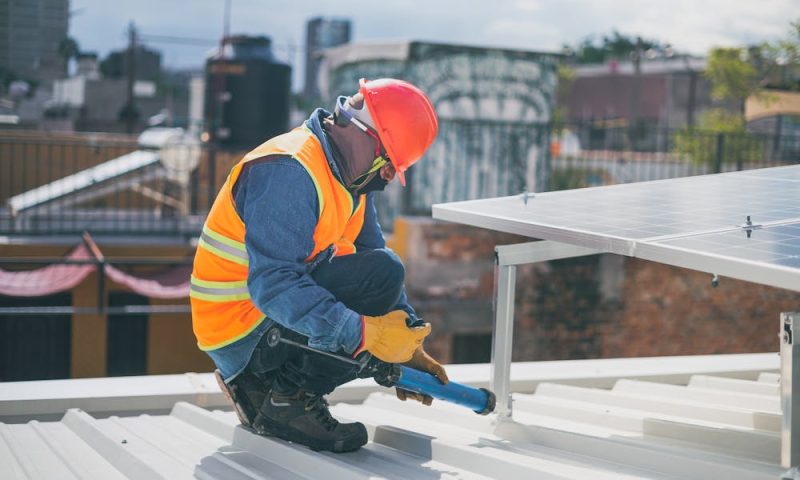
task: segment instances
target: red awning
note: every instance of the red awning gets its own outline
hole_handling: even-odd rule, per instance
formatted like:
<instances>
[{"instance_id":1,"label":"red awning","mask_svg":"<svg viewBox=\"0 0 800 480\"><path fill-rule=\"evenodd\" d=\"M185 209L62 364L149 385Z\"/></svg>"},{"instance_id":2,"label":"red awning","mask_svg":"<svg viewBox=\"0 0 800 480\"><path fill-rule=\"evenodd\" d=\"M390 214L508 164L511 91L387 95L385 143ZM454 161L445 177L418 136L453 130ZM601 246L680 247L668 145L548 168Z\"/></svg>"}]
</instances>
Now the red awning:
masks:
<instances>
[{"instance_id":1,"label":"red awning","mask_svg":"<svg viewBox=\"0 0 800 480\"><path fill-rule=\"evenodd\" d=\"M95 265L58 264L44 267L39 269L26 271L9 271L0 269L0 294L9 296L24 297L35 297L48 295L71 289L79 284L91 273L97 269ZM84 244L79 244L64 258L72 260L94 260L94 256Z\"/></svg>"},{"instance_id":2,"label":"red awning","mask_svg":"<svg viewBox=\"0 0 800 480\"><path fill-rule=\"evenodd\" d=\"M111 265L105 265L105 272L111 279L118 283L127 287L138 294L152 298L167 299L185 298L189 296L190 276L192 267L188 265L175 268L166 272L152 275L136 276L127 273Z\"/></svg>"},{"instance_id":3,"label":"red awning","mask_svg":"<svg viewBox=\"0 0 800 480\"><path fill-rule=\"evenodd\" d=\"M84 242L75 247L65 258L69 260L97 260L104 263L104 273L114 281L141 295L152 298L165 299L185 298L189 296L191 265L181 265L168 271L149 275L135 276L105 262L104 256L89 234L84 234ZM71 289L82 282L88 275L96 270L97 264L53 264L40 269L27 271L8 271L0 269L0 295L23 297L32 297L48 295Z\"/></svg>"}]
</instances>

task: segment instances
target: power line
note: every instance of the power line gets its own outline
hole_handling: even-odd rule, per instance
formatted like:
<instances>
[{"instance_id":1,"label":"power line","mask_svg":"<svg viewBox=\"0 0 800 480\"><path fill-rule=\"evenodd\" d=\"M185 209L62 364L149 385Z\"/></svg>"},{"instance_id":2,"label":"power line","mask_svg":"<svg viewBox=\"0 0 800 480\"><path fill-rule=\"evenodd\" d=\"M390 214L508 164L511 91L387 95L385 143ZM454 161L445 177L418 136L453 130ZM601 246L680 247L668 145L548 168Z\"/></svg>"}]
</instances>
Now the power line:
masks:
<instances>
[{"instance_id":1,"label":"power line","mask_svg":"<svg viewBox=\"0 0 800 480\"><path fill-rule=\"evenodd\" d=\"M181 37L149 34L139 34L138 37L143 40L147 40L157 43L169 43L202 46L215 46L219 45L219 40L204 38ZM300 49L305 48L305 44L289 43L271 43L271 48L284 49Z\"/></svg>"},{"instance_id":2,"label":"power line","mask_svg":"<svg viewBox=\"0 0 800 480\"><path fill-rule=\"evenodd\" d=\"M211 39L207 39L183 37L168 36L160 35L142 34L138 36L144 40L159 43L166 43L181 44L201 46L213 46L218 45L218 41Z\"/></svg>"}]
</instances>

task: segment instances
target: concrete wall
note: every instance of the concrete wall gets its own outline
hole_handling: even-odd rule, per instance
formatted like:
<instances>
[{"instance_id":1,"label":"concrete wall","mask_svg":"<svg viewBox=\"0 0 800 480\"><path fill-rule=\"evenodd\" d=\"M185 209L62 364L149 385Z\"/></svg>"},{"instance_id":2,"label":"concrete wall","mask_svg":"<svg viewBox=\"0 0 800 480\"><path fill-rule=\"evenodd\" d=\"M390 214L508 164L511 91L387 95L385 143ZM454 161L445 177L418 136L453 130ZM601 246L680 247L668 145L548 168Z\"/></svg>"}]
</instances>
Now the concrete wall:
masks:
<instances>
[{"instance_id":1,"label":"concrete wall","mask_svg":"<svg viewBox=\"0 0 800 480\"><path fill-rule=\"evenodd\" d=\"M327 90L326 105L332 106L337 95L350 95L357 92L359 78L395 77L413 82L429 96L440 119L439 135L423 159L408 172L408 188L404 190L392 184L377 204L384 227L391 230L395 217L401 214L427 212L434 203L521 193L525 189L543 191L546 183L549 137L547 125L551 120L555 100L556 68L560 57L545 53L417 42L395 42L383 44L350 44L328 50L322 76Z\"/></svg>"}]
</instances>

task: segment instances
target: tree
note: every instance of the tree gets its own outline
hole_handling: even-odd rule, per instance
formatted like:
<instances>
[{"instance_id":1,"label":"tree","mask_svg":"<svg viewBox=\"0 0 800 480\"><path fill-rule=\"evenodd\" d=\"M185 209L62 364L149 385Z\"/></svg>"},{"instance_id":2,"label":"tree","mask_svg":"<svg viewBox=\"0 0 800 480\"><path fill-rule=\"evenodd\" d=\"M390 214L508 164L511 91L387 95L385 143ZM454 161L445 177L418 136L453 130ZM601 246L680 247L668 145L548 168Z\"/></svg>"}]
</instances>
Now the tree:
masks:
<instances>
[{"instance_id":1,"label":"tree","mask_svg":"<svg viewBox=\"0 0 800 480\"><path fill-rule=\"evenodd\" d=\"M78 43L75 39L71 37L67 37L60 42L58 48L59 55L64 59L65 65L68 64L70 59L77 58L80 54L80 48Z\"/></svg>"},{"instance_id":2,"label":"tree","mask_svg":"<svg viewBox=\"0 0 800 480\"><path fill-rule=\"evenodd\" d=\"M745 100L750 96L756 94L760 88L760 84L758 72L754 66L749 62L746 49L739 47L735 48L714 48L710 51L704 76L711 82L711 96L718 100L735 102L743 113Z\"/></svg>"},{"instance_id":3,"label":"tree","mask_svg":"<svg viewBox=\"0 0 800 480\"><path fill-rule=\"evenodd\" d=\"M576 79L576 74L575 70L563 64L559 64L557 70L557 76L556 95L557 99L556 106L553 113L553 126L554 132L559 133L563 127L566 121L567 110L565 104L567 98Z\"/></svg>"},{"instance_id":4,"label":"tree","mask_svg":"<svg viewBox=\"0 0 800 480\"><path fill-rule=\"evenodd\" d=\"M713 97L719 100L737 102L743 113L745 100L752 95L764 96L766 89L800 90L800 20L791 23L790 34L785 38L772 43L766 42L746 48L715 48L710 51L705 76L711 83Z\"/></svg>"},{"instance_id":5,"label":"tree","mask_svg":"<svg viewBox=\"0 0 800 480\"><path fill-rule=\"evenodd\" d=\"M667 55L671 51L670 47L655 40L640 39L622 34L615 30L609 35L604 35L598 43L590 37L584 39L574 46L564 45L563 51L574 58L575 62L579 64L604 63L612 59L626 59L637 50L637 41L641 42L640 46L643 51L650 52L654 55Z\"/></svg>"},{"instance_id":6,"label":"tree","mask_svg":"<svg viewBox=\"0 0 800 480\"><path fill-rule=\"evenodd\" d=\"M791 26L789 34L783 39L771 43L767 42L749 48L749 53L751 61L761 77L761 86L768 89L776 89L800 91L800 19L790 24Z\"/></svg>"},{"instance_id":7,"label":"tree","mask_svg":"<svg viewBox=\"0 0 800 480\"><path fill-rule=\"evenodd\" d=\"M741 165L747 162L758 162L762 160L765 145L763 138L747 133L743 116L721 109L712 109L701 113L698 123L698 129L693 129L686 127L675 134L673 151L686 156L695 164L711 166L713 171L720 171L723 163Z\"/></svg>"}]
</instances>

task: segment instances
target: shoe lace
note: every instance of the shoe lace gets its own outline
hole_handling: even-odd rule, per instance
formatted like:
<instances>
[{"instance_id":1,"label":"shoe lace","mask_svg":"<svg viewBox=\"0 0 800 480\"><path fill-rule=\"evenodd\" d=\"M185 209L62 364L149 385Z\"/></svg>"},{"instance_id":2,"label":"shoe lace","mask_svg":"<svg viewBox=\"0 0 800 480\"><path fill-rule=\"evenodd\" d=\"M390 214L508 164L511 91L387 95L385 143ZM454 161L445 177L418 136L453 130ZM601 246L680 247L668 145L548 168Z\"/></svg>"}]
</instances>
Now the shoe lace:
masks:
<instances>
[{"instance_id":1,"label":"shoe lace","mask_svg":"<svg viewBox=\"0 0 800 480\"><path fill-rule=\"evenodd\" d=\"M322 395L309 395L306 400L304 405L307 412L312 412L315 416L325 428L331 430L337 427L339 422L330 414L328 407L328 403Z\"/></svg>"}]
</instances>

